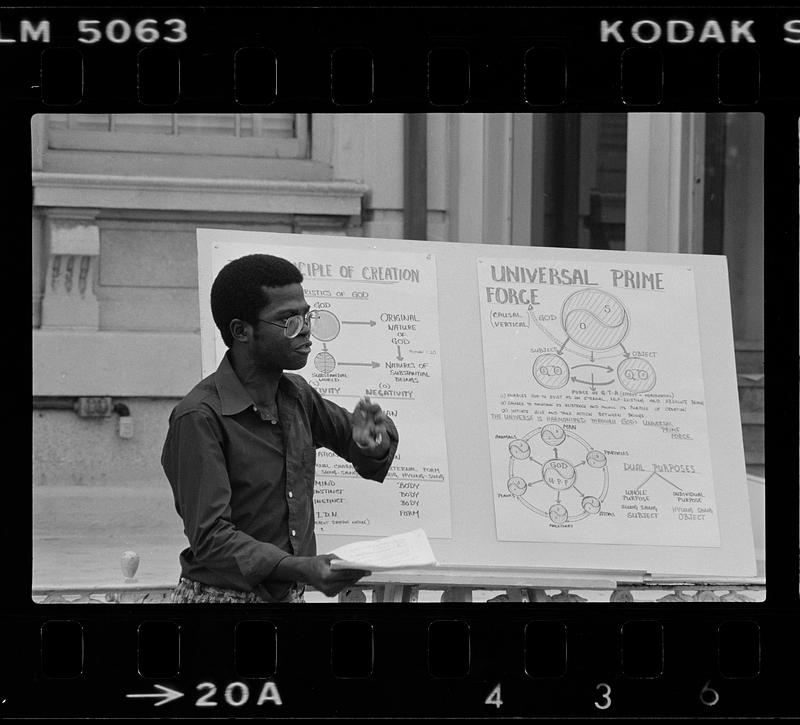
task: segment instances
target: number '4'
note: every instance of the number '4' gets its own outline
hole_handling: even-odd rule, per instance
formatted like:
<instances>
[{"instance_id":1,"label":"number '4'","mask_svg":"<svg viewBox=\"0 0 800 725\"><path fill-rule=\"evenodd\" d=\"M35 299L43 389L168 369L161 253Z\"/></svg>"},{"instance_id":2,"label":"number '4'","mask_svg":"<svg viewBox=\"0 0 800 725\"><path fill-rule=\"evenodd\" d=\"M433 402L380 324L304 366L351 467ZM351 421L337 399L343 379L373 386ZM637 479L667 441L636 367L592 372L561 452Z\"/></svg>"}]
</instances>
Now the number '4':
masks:
<instances>
[{"instance_id":1,"label":"number '4'","mask_svg":"<svg viewBox=\"0 0 800 725\"><path fill-rule=\"evenodd\" d=\"M501 697L501 685L498 683L492 690L487 697L484 704L490 705L494 705L499 709L503 703Z\"/></svg>"}]
</instances>

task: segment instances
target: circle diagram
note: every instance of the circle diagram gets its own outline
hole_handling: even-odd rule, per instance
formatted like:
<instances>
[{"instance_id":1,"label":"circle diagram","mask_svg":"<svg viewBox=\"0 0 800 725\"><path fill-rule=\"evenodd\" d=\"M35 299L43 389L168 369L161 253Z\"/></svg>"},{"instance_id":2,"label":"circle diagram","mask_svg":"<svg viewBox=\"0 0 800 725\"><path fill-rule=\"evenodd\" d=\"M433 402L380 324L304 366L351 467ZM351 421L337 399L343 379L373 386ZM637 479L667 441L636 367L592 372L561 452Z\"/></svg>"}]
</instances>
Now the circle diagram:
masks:
<instances>
[{"instance_id":1,"label":"circle diagram","mask_svg":"<svg viewBox=\"0 0 800 725\"><path fill-rule=\"evenodd\" d=\"M553 424L549 424L542 427L541 437L544 443L549 446L557 446L564 442L566 435L564 429L557 425Z\"/></svg>"},{"instance_id":2,"label":"circle diagram","mask_svg":"<svg viewBox=\"0 0 800 725\"><path fill-rule=\"evenodd\" d=\"M513 440L509 445L509 450L512 457L520 460L528 458L530 454L530 446L526 440Z\"/></svg>"},{"instance_id":3,"label":"circle diagram","mask_svg":"<svg viewBox=\"0 0 800 725\"><path fill-rule=\"evenodd\" d=\"M580 520L600 513L607 494L609 481L607 459L603 452L595 449L577 434L558 424L548 424L533 430L508 444L509 458L508 477L505 483L508 490L521 505L559 526Z\"/></svg>"},{"instance_id":4,"label":"circle diagram","mask_svg":"<svg viewBox=\"0 0 800 725\"><path fill-rule=\"evenodd\" d=\"M561 313L562 326L570 339L583 348L595 351L608 350L620 344L627 334L629 326L629 319L627 311L620 301L607 292L596 289L583 289L570 294L564 302Z\"/></svg>"},{"instance_id":5,"label":"circle diagram","mask_svg":"<svg viewBox=\"0 0 800 725\"><path fill-rule=\"evenodd\" d=\"M582 501L582 506L585 511L590 514L595 514L599 512L601 507L601 503L599 499L593 496L586 496Z\"/></svg>"},{"instance_id":6,"label":"circle diagram","mask_svg":"<svg viewBox=\"0 0 800 725\"><path fill-rule=\"evenodd\" d=\"M533 363L533 374L535 379L544 387L554 389L564 387L569 380L570 370L569 366L564 359L553 353L546 353L538 356Z\"/></svg>"},{"instance_id":7,"label":"circle diagram","mask_svg":"<svg viewBox=\"0 0 800 725\"><path fill-rule=\"evenodd\" d=\"M607 460L605 454L600 451L596 450L591 450L586 456L586 460L588 465L595 468L601 468L606 466Z\"/></svg>"},{"instance_id":8,"label":"circle diagram","mask_svg":"<svg viewBox=\"0 0 800 725\"><path fill-rule=\"evenodd\" d=\"M509 492L515 496L521 496L526 492L527 488L527 484L525 480L519 477L512 477L508 480L507 485Z\"/></svg>"},{"instance_id":9,"label":"circle diagram","mask_svg":"<svg viewBox=\"0 0 800 725\"><path fill-rule=\"evenodd\" d=\"M620 382L628 391L635 393L642 393L650 391L654 386L656 382L656 376L655 371L651 364L645 359L631 357L623 360L619 365L617 369L617 375Z\"/></svg>"},{"instance_id":10,"label":"circle diagram","mask_svg":"<svg viewBox=\"0 0 800 725\"><path fill-rule=\"evenodd\" d=\"M315 356L314 363L315 368L321 373L326 374L332 373L336 366L336 360L328 351L322 351Z\"/></svg>"},{"instance_id":11,"label":"circle diagram","mask_svg":"<svg viewBox=\"0 0 800 725\"><path fill-rule=\"evenodd\" d=\"M565 460L559 459L554 459L546 462L542 467L542 477L546 484L555 490L565 490L572 486L575 480L576 473L572 464Z\"/></svg>"},{"instance_id":12,"label":"circle diagram","mask_svg":"<svg viewBox=\"0 0 800 725\"><path fill-rule=\"evenodd\" d=\"M333 340L338 336L341 328L341 324L337 316L332 312L328 310L317 310L318 315L311 330L311 335L319 341L326 342Z\"/></svg>"}]
</instances>

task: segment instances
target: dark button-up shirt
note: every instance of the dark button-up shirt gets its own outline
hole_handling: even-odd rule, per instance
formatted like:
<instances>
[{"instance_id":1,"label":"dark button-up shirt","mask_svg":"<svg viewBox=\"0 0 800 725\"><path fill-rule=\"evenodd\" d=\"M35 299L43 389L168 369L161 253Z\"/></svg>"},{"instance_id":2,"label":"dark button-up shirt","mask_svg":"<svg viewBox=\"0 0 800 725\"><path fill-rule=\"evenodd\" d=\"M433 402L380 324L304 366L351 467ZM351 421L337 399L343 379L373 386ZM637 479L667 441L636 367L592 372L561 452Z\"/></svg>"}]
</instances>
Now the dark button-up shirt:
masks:
<instances>
[{"instance_id":1,"label":"dark button-up shirt","mask_svg":"<svg viewBox=\"0 0 800 725\"><path fill-rule=\"evenodd\" d=\"M256 592L268 599L281 597L290 585L269 580L278 562L288 555L307 556L316 555L313 497L316 448L324 445L352 464L360 476L382 482L394 458L398 439L395 425L389 424L390 448L380 460L366 456L352 441L352 413L320 396L301 376L284 373L279 382L277 396L277 420L259 411L235 373L226 354L216 372L201 381L172 411L161 461L173 491L176 509L182 519L189 546L180 555L182 575L208 585Z\"/></svg>"}]
</instances>

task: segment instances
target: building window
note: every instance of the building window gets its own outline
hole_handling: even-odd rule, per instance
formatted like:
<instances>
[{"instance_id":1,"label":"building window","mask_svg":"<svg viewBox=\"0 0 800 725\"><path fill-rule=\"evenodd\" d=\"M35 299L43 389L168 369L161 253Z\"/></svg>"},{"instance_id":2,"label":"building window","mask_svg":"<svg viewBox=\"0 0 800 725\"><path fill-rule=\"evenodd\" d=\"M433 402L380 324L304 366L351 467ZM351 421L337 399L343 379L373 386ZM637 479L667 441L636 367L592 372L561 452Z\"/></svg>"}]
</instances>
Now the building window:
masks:
<instances>
[{"instance_id":1,"label":"building window","mask_svg":"<svg viewBox=\"0 0 800 725\"><path fill-rule=\"evenodd\" d=\"M79 150L218 155L271 158L309 158L308 114L48 114L48 148L56 150Z\"/></svg>"},{"instance_id":2,"label":"building window","mask_svg":"<svg viewBox=\"0 0 800 725\"><path fill-rule=\"evenodd\" d=\"M623 113L548 113L544 114L514 114L514 125L514 199L512 206L512 243L526 245L625 250L625 225L627 146L627 115Z\"/></svg>"},{"instance_id":3,"label":"building window","mask_svg":"<svg viewBox=\"0 0 800 725\"><path fill-rule=\"evenodd\" d=\"M626 135L627 129L627 114L601 113L585 114L547 114L545 120L544 243L549 246L624 250L625 242Z\"/></svg>"},{"instance_id":4,"label":"building window","mask_svg":"<svg viewBox=\"0 0 800 725\"><path fill-rule=\"evenodd\" d=\"M738 342L757 342L763 351L764 324L764 117L757 113L708 113L705 122L705 144L704 149L705 183L702 251L709 254L723 254L727 257L735 338Z\"/></svg>"}]
</instances>

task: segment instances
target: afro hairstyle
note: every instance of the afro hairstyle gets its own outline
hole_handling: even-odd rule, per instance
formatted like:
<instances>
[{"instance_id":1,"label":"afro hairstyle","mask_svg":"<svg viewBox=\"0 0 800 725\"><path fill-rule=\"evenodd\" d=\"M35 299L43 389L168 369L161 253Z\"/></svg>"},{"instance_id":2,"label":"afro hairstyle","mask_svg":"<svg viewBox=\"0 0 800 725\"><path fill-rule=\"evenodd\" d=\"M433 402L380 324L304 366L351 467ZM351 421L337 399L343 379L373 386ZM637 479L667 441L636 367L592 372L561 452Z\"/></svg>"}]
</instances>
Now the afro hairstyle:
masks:
<instances>
[{"instance_id":1,"label":"afro hairstyle","mask_svg":"<svg viewBox=\"0 0 800 725\"><path fill-rule=\"evenodd\" d=\"M281 287L303 282L303 275L293 264L282 258L265 254L252 254L235 259L224 266L217 275L211 287L210 301L213 318L227 347L232 347L233 340L230 330L230 322L234 319L240 319L255 325L259 313L269 302L268 294L263 288Z\"/></svg>"}]
</instances>

